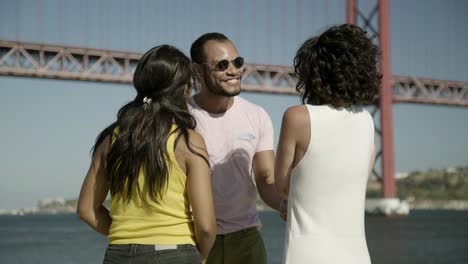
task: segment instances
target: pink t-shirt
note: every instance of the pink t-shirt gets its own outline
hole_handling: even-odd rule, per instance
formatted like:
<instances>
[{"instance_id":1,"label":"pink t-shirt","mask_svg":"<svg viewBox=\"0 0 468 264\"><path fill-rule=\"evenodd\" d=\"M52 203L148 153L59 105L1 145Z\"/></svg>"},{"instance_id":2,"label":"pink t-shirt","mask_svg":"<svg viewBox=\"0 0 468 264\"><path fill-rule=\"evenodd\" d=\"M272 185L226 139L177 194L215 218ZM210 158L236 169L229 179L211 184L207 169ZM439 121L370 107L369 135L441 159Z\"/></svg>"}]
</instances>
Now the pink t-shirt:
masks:
<instances>
[{"instance_id":1,"label":"pink t-shirt","mask_svg":"<svg viewBox=\"0 0 468 264\"><path fill-rule=\"evenodd\" d=\"M189 109L197 122L196 130L202 135L205 141L209 155L209 159L212 170L212 184L218 234L225 234L241 230L250 227L261 227L256 206L257 191L252 170L252 161L256 152L273 150L273 129L271 119L263 108L247 101L241 97L235 96L233 105L224 113L218 114L209 113L198 106L192 97L189 101Z\"/></svg>"}]
</instances>

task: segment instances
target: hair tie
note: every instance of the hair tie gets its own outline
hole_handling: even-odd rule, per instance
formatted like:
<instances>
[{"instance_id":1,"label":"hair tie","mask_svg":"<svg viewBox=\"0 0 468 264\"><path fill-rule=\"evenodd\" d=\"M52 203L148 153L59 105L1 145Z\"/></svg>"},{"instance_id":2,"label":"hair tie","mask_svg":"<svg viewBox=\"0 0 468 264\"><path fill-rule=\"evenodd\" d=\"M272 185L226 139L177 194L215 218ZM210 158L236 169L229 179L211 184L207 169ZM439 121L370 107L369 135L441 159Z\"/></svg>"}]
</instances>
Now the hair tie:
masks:
<instances>
[{"instance_id":1,"label":"hair tie","mask_svg":"<svg viewBox=\"0 0 468 264\"><path fill-rule=\"evenodd\" d=\"M149 97L144 97L143 99L143 103L145 104L149 104L148 105L152 103L152 99Z\"/></svg>"}]
</instances>

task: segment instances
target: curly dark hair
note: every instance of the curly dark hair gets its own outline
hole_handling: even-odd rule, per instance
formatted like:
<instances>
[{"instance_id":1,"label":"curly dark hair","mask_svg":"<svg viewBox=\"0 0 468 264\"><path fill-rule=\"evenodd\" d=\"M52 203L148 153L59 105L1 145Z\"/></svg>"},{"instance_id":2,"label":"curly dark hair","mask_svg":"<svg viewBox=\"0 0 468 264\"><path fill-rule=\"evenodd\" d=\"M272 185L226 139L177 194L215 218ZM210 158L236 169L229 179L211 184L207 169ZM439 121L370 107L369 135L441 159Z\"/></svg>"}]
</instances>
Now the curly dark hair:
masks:
<instances>
[{"instance_id":1,"label":"curly dark hair","mask_svg":"<svg viewBox=\"0 0 468 264\"><path fill-rule=\"evenodd\" d=\"M298 78L296 89L301 95L302 102L317 105L330 104L336 108L370 104L374 103L378 96L380 84L381 75L377 68L379 50L366 35L366 31L356 26L348 24L331 27L319 36L308 39L299 49L294 59L294 70Z\"/></svg>"}]
</instances>

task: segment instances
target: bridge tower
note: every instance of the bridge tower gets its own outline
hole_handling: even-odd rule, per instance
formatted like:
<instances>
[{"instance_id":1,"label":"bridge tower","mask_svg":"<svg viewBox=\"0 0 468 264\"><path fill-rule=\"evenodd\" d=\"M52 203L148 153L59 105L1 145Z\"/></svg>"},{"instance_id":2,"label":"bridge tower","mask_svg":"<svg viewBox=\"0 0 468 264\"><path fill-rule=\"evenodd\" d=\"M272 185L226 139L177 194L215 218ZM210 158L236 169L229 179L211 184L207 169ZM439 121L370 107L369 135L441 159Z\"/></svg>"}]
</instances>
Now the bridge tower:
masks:
<instances>
[{"instance_id":1,"label":"bridge tower","mask_svg":"<svg viewBox=\"0 0 468 264\"><path fill-rule=\"evenodd\" d=\"M393 121L392 110L392 88L390 54L389 0L375 0L374 6L368 15L363 12L361 7L358 3L358 0L347 0L347 23L358 25L370 33L372 38L376 38L381 52L380 63L382 78L379 101L376 109L373 113L373 117L376 114L378 109L380 109L380 129L376 126L376 132L381 136L381 149L377 153L377 157L376 162L380 157L381 165L382 193L384 198L394 198L396 194L394 163ZM373 23L374 19L378 19L378 25L376 29ZM374 169L373 174L378 174Z\"/></svg>"}]
</instances>

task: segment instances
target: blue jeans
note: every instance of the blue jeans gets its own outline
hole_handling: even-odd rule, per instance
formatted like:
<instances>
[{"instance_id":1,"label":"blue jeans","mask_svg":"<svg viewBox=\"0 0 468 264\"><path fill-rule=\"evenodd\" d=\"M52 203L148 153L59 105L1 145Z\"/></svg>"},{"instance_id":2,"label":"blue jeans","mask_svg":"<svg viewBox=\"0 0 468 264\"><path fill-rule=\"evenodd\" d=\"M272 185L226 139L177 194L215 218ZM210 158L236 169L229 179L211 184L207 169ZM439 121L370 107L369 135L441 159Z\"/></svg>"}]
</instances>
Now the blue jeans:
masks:
<instances>
[{"instance_id":1,"label":"blue jeans","mask_svg":"<svg viewBox=\"0 0 468 264\"><path fill-rule=\"evenodd\" d=\"M145 264L202 264L202 259L196 247L190 244L178 245L176 249L160 249L152 245L130 244L119 245L115 244L110 244L107 248L103 263L106 264L121 264L119 263Z\"/></svg>"}]
</instances>

